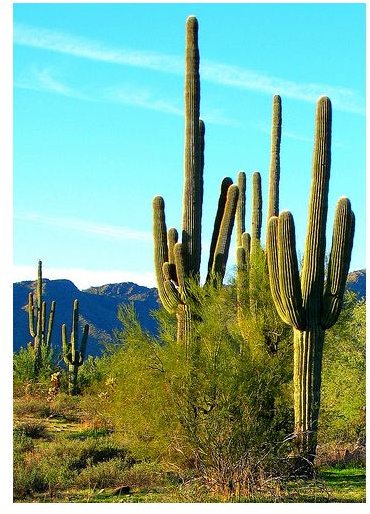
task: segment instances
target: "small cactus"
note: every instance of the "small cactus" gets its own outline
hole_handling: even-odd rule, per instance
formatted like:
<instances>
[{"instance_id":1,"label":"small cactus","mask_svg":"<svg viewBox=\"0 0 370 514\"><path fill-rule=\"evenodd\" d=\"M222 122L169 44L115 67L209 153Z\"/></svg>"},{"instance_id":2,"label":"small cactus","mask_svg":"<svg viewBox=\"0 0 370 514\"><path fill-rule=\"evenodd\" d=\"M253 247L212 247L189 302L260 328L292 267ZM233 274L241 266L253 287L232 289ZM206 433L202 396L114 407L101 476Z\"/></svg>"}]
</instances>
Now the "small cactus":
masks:
<instances>
[{"instance_id":1,"label":"small cactus","mask_svg":"<svg viewBox=\"0 0 370 514\"><path fill-rule=\"evenodd\" d=\"M30 336L34 339L29 345L33 347L34 353L34 373L36 377L41 369L43 350L49 355L51 351L51 340L56 306L56 302L52 300L47 325L46 322L46 303L43 299L42 292L43 292L42 273L42 262L41 259L38 263L38 274L36 286L36 299L31 291L28 296L28 308L29 328Z\"/></svg>"},{"instance_id":2,"label":"small cactus","mask_svg":"<svg viewBox=\"0 0 370 514\"><path fill-rule=\"evenodd\" d=\"M78 311L79 307L78 300L76 299L73 306L73 312L71 336L69 342L67 338L67 329L65 324L62 325L62 344L63 358L68 367L68 388L69 394L74 395L78 393L77 381L78 371L79 367L83 364L85 356L88 336L89 326L87 323L84 327L82 338L80 344L78 342L78 327L79 313Z\"/></svg>"}]
</instances>

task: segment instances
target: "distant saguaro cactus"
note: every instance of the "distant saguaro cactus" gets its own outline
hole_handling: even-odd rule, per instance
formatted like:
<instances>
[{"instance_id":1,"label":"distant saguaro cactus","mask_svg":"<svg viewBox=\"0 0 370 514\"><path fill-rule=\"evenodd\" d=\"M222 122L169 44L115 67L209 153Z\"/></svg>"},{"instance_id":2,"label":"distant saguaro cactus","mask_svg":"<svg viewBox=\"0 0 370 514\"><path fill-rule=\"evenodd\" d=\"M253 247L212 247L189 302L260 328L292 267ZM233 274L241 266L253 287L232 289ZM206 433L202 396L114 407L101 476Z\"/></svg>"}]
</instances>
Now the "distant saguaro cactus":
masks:
<instances>
[{"instance_id":1,"label":"distant saguaro cactus","mask_svg":"<svg viewBox=\"0 0 370 514\"><path fill-rule=\"evenodd\" d=\"M38 274L36 286L36 301L35 301L33 292L28 293L28 307L29 329L30 335L33 339L32 345L34 352L34 372L36 377L41 369L42 361L43 349L47 355L51 350L51 338L54 320L56 306L56 302L52 301L47 324L46 323L46 303L43 299L42 262L40 259L38 265Z\"/></svg>"},{"instance_id":2,"label":"distant saguaro cactus","mask_svg":"<svg viewBox=\"0 0 370 514\"><path fill-rule=\"evenodd\" d=\"M294 396L295 430L297 446L297 456L312 464L316 455L318 421L320 401L322 357L325 331L335 323L341 310L346 280L349 268L354 232L355 221L350 202L347 198L343 197L338 201L335 216L332 243L325 282L325 238L328 204L328 193L331 158L331 103L328 97L321 97L317 103L313 167L307 231L302 273L300 279L296 251L294 221L290 211L282 212L278 217L274 216L269 219L267 239L267 253L271 291L276 308L283 321L293 327L294 337Z\"/></svg>"},{"instance_id":3,"label":"distant saguaro cactus","mask_svg":"<svg viewBox=\"0 0 370 514\"><path fill-rule=\"evenodd\" d=\"M205 129L203 121L199 119L200 101L199 55L198 42L198 20L193 16L189 16L186 23L185 96L185 136L184 159L184 177L182 239L178 243L178 231L172 227L167 234L164 200L159 195L153 199L154 262L160 300L165 309L177 317L177 340L188 346L190 339L192 318L189 283L192 280L199 284L200 278L201 246L201 226L203 195L204 140ZM222 181L220 197L213 232L208 269L207 283L220 283L224 277L234 219L238 193L238 189L229 177Z\"/></svg>"},{"instance_id":4,"label":"distant saguaro cactus","mask_svg":"<svg viewBox=\"0 0 370 514\"><path fill-rule=\"evenodd\" d=\"M79 315L78 308L79 310L78 300L76 299L73 306L73 312L71 336L69 342L67 338L67 331L65 323L62 326L62 342L63 358L68 367L68 386L69 394L73 395L77 394L78 390L77 384L78 370L84 361L87 343L89 329L89 325L85 324L81 341L78 350L78 327Z\"/></svg>"}]
</instances>

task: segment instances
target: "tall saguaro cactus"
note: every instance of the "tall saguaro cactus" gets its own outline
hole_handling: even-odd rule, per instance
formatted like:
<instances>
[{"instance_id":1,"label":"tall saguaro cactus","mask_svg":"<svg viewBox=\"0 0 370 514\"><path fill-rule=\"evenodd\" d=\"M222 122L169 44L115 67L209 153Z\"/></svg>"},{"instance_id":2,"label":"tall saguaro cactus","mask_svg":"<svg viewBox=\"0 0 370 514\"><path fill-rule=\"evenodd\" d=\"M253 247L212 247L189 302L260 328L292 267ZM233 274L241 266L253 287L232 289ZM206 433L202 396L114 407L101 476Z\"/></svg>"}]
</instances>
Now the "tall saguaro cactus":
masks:
<instances>
[{"instance_id":1,"label":"tall saguaro cactus","mask_svg":"<svg viewBox=\"0 0 370 514\"><path fill-rule=\"evenodd\" d=\"M47 323L46 322L47 317L46 312L46 303L43 299L42 267L42 263L41 259L38 263L38 274L36 286L36 302L32 292L29 293L28 298L28 306L29 328L30 335L33 339L32 347L33 346L35 356L34 361L34 372L36 376L38 375L42 362L43 349L47 355L51 350L51 338L55 314L56 302L52 300Z\"/></svg>"},{"instance_id":2,"label":"tall saguaro cactus","mask_svg":"<svg viewBox=\"0 0 370 514\"><path fill-rule=\"evenodd\" d=\"M283 321L293 326L294 338L294 396L295 430L298 456L313 464L316 452L318 420L320 400L322 357L325 331L335 323L341 310L346 280L349 268L354 232L355 221L350 202L347 198L343 197L338 201L335 216L332 242L327 273L325 281L325 237L328 203L328 193L331 158L331 103L328 97L321 97L318 102L316 112L315 140L313 154L313 166L307 231L302 274L300 279L295 246L294 220L290 212L284 211L277 217L272 217L269 222L267 240L267 253L271 291L276 308Z\"/></svg>"},{"instance_id":3,"label":"tall saguaro cactus","mask_svg":"<svg viewBox=\"0 0 370 514\"><path fill-rule=\"evenodd\" d=\"M77 393L78 389L77 384L78 370L84 361L87 343L89 329L89 325L87 323L84 327L82 338L79 346L78 334L79 308L78 301L77 298L74 302L73 309L72 327L70 340L67 339L67 331L65 323L62 326L62 342L63 358L68 367L68 386L69 394L74 395Z\"/></svg>"},{"instance_id":4,"label":"tall saguaro cactus","mask_svg":"<svg viewBox=\"0 0 370 514\"><path fill-rule=\"evenodd\" d=\"M188 282L192 280L199 284L200 278L201 246L201 227L203 191L204 143L205 130L203 121L199 118L200 104L199 53L198 44L198 22L194 16L189 16L186 22L185 94L185 129L183 212L181 242L178 241L178 231L172 227L167 234L164 201L159 195L153 199L154 260L159 296L163 306L177 317L177 338L179 342L189 345L192 324L191 295ZM221 185L221 190L212 239L208 268L207 283L221 283L225 272L238 194L238 187L232 184L232 179L226 178Z\"/></svg>"}]
</instances>

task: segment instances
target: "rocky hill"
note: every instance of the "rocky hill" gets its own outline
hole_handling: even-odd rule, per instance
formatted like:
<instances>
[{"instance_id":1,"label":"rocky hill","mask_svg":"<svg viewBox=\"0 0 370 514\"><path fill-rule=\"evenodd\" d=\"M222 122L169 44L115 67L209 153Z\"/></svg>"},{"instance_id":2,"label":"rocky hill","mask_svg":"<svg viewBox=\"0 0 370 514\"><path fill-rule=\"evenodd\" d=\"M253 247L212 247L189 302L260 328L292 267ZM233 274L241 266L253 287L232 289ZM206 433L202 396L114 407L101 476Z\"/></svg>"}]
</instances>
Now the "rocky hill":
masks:
<instances>
[{"instance_id":1,"label":"rocky hill","mask_svg":"<svg viewBox=\"0 0 370 514\"><path fill-rule=\"evenodd\" d=\"M52 280L44 279L44 297L49 307L52 300L57 302L52 344L56 348L60 348L60 328L62 323L66 323L69 330L71 326L73 301L78 298L79 304L81 328L87 322L90 326L90 333L88 347L89 354L100 355L104 347L104 342L111 342L114 329L122 328L117 319L117 311L120 304L134 303L139 320L144 329L152 333L156 333L156 323L149 313L159 307L157 292L156 288L148 288L129 282L108 284L80 291L70 280ZM13 287L13 332L14 336L13 345L14 351L18 349L29 341L27 304L29 292L35 288L36 283L32 281L16 282ZM355 292L358 298L366 298L366 270L360 270L349 273L347 288Z\"/></svg>"}]
</instances>

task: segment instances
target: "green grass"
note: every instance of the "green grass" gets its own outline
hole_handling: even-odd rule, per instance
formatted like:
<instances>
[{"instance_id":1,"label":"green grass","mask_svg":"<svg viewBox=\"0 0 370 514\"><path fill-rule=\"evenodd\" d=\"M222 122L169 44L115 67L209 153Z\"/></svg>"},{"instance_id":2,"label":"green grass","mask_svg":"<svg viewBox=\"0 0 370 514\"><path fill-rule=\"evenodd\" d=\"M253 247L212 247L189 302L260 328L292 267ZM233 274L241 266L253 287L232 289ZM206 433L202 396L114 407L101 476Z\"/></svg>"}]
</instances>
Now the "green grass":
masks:
<instances>
[{"instance_id":1,"label":"green grass","mask_svg":"<svg viewBox=\"0 0 370 514\"><path fill-rule=\"evenodd\" d=\"M212 503L221 502L270 503L283 502L288 503L365 502L365 468L346 468L332 467L319 469L315 478L309 481L294 480L287 483L279 483L254 496L228 497L213 495L190 474L186 481L159 462L141 461L134 458L126 449L122 435L104 427L91 426L81 413L73 416L71 411L78 413L78 399L63 401L56 405L43 405L41 400L29 402L20 399L15 402L14 459L15 502L126 503ZM115 494L116 488L124 485L130 486L130 494ZM48 410L49 416L44 416Z\"/></svg>"}]
</instances>

